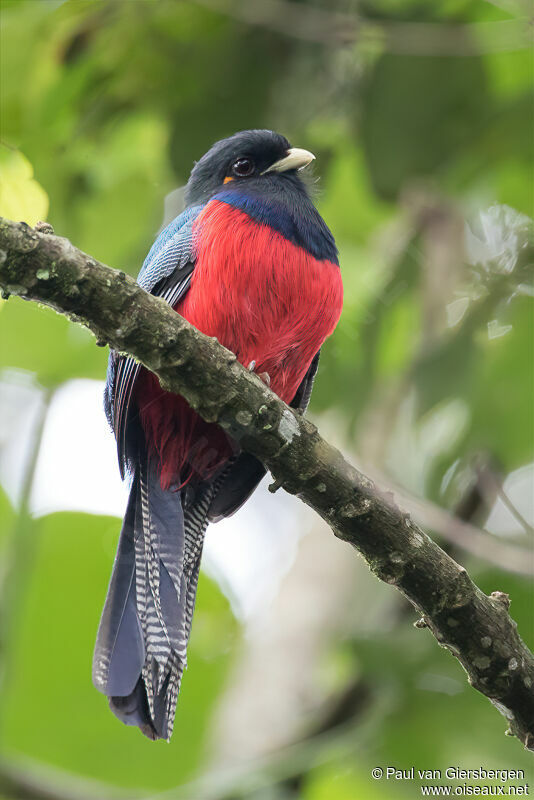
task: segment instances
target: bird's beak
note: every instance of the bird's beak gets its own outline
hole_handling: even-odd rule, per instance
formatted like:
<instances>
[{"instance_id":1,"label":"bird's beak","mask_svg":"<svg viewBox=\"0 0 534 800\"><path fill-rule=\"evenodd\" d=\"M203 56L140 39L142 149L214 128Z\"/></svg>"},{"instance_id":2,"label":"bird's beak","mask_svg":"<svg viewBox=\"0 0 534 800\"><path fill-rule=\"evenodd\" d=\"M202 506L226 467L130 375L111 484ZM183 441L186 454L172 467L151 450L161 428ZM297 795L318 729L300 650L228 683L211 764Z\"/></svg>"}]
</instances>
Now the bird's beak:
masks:
<instances>
[{"instance_id":1,"label":"bird's beak","mask_svg":"<svg viewBox=\"0 0 534 800\"><path fill-rule=\"evenodd\" d=\"M286 156L273 164L260 174L265 174L271 172L283 172L289 170L301 170L310 164L315 158L314 154L306 150L298 148L290 148L287 152Z\"/></svg>"}]
</instances>

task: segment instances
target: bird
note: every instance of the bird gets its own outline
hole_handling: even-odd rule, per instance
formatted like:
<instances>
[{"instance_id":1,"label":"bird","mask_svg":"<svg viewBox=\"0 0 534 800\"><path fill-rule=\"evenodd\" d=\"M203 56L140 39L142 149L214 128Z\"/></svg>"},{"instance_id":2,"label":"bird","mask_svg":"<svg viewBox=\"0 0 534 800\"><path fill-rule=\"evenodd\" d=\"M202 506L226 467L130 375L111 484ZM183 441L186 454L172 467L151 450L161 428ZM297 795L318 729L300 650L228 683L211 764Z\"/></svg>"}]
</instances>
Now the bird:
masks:
<instances>
[{"instance_id":1,"label":"bird","mask_svg":"<svg viewBox=\"0 0 534 800\"><path fill-rule=\"evenodd\" d=\"M236 133L215 143L193 166L185 191L185 210L160 233L149 252L136 280L144 290L162 298L200 331L215 338L235 354L242 365L263 377L273 391L300 414L307 409L323 343L333 332L342 312L343 288L335 239L317 210L302 172L315 158L312 152L292 146L284 136L271 130L253 129ZM92 672L94 686L107 696L111 710L124 724L137 726L149 739L171 739L182 676L185 668L206 525L234 514L248 499L267 472L259 460L244 451L217 425L203 421L181 396L162 390L157 377L128 355L110 351L104 398L105 413L115 436L121 477L130 479L130 491L108 591L96 639Z\"/></svg>"}]
</instances>

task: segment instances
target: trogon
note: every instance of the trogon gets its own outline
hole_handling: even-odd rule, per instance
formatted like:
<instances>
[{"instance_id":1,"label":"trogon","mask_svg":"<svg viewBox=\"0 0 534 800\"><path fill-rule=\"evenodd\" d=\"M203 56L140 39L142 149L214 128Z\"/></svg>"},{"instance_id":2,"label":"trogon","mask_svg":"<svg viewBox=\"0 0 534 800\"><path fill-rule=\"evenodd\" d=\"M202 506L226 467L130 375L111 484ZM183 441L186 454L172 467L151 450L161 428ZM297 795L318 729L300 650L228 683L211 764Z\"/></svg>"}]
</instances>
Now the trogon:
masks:
<instances>
[{"instance_id":1,"label":"trogon","mask_svg":"<svg viewBox=\"0 0 534 800\"><path fill-rule=\"evenodd\" d=\"M269 130L247 130L218 142L194 165L185 192L186 209L158 236L139 273L138 284L149 292L162 298L203 333L217 338L246 367L269 379L272 391L302 413L308 405L322 344L334 329L341 314L343 291L334 237L313 204L300 172L315 158L309 151L292 147L285 137ZM121 476L131 478L131 487L109 588L98 632L93 664L93 682L109 699L111 709L125 724L136 725L151 739L170 739L191 626L206 524L233 514L250 496L266 472L261 463L240 449L218 426L202 421L181 396L164 391L155 376L130 357L111 351L105 391L105 411L116 438Z\"/></svg>"}]
</instances>

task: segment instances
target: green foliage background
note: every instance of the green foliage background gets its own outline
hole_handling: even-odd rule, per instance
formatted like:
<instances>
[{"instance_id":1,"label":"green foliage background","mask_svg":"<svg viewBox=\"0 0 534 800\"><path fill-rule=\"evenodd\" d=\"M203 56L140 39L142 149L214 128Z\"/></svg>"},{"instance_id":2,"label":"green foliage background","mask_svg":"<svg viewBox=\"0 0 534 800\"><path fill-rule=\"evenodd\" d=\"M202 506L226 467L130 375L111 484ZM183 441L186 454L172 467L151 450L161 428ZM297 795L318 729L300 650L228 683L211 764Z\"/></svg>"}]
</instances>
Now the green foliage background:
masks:
<instances>
[{"instance_id":1,"label":"green foliage background","mask_svg":"<svg viewBox=\"0 0 534 800\"><path fill-rule=\"evenodd\" d=\"M103 0L3 0L1 5L0 214L33 223L46 217L58 232L95 257L135 275L161 223L164 196L186 182L192 163L216 140L246 127L273 127L317 154L318 206L338 241L346 291L345 312L336 334L325 347L311 410L335 419L348 448L417 495L454 511L473 478L476 458L488 456L504 476L532 461L533 417L531 273L532 157L532 62L525 30L525 8L521 2L373 0L288 4L299 13L280 25L284 4ZM24 504L15 510L0 493L0 551L7 569L24 567L27 579L2 595L0 733L4 760L31 773L43 765L87 779L143 793L179 787L207 770L206 731L228 671L239 652L240 628L218 586L202 576L186 683L172 745L152 746L135 731L118 726L89 683L89 662L118 526L116 519L64 512L33 520ZM529 760L516 741L503 739L504 721L487 701L466 686L460 667L405 617L332 646L331 661L342 665L331 693L341 693L349 675L362 675L373 701L369 709L305 752L297 781L285 781L293 767L267 769L254 790L244 780L222 797L333 799L411 797L413 785L372 782L368 772L379 763L440 769L451 764L528 769ZM75 377L103 378L107 357L90 336L51 311L14 299L0 303L0 368L27 370L50 392ZM521 633L532 647L532 588L528 580L456 550L485 591L509 591ZM319 7L331 15L347 13L356 23L354 42L336 36L340 26L306 27ZM420 677L428 673L458 681L458 694L420 690ZM464 248L465 219L478 239L478 250ZM263 6L258 25L242 9ZM386 590L377 583L367 601L371 605ZM464 312L455 324L449 317L459 300Z\"/></svg>"}]
</instances>

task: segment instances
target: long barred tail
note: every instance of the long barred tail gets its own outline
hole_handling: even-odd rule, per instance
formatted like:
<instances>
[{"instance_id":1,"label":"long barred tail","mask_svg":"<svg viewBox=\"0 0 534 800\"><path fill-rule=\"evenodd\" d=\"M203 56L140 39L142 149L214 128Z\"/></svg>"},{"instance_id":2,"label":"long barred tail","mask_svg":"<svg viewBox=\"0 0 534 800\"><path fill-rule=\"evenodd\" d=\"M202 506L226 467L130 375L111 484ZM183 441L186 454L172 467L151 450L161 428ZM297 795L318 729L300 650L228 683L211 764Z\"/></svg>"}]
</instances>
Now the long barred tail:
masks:
<instances>
[{"instance_id":1,"label":"long barred tail","mask_svg":"<svg viewBox=\"0 0 534 800\"><path fill-rule=\"evenodd\" d=\"M108 593L98 632L93 663L93 682L109 699L111 709L124 723L137 726L151 739L163 738L168 740L172 734L177 698L186 661L186 652L191 626L208 509L213 493L213 487L205 487L183 511L181 492L162 489L154 461L142 453L136 467Z\"/></svg>"}]
</instances>

